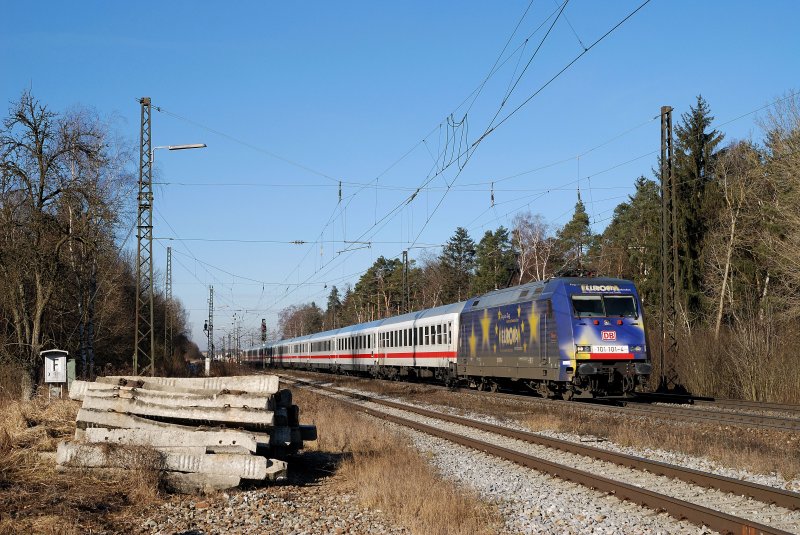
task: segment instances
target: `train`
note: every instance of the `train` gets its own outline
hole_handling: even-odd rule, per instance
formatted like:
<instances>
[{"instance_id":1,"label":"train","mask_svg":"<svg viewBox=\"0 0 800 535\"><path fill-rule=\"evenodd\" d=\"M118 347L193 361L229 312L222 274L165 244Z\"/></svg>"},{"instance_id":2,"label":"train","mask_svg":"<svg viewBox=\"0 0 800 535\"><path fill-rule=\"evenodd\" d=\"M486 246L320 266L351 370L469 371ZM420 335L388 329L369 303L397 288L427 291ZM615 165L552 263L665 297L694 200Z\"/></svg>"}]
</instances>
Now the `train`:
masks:
<instances>
[{"instance_id":1,"label":"train","mask_svg":"<svg viewBox=\"0 0 800 535\"><path fill-rule=\"evenodd\" d=\"M497 290L460 302L303 336L275 341L246 349L242 357L247 363L265 366L368 375L377 378L437 381L452 386L467 386L481 390L523 390L547 397L565 399L628 396L647 388L652 367L647 341L641 300L633 281L613 278L558 277Z\"/></svg>"}]
</instances>

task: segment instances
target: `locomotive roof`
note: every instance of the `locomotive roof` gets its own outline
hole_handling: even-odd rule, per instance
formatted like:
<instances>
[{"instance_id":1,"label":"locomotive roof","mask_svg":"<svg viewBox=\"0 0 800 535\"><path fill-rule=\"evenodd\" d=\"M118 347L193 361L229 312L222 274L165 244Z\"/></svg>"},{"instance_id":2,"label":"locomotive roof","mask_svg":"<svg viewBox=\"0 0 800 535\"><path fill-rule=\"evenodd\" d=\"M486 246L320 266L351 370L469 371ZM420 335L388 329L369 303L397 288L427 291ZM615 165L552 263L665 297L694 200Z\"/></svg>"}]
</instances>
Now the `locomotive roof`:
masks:
<instances>
[{"instance_id":1,"label":"locomotive roof","mask_svg":"<svg viewBox=\"0 0 800 535\"><path fill-rule=\"evenodd\" d=\"M358 332L375 327L391 325L414 320L418 320L453 313L457 314L461 312L467 302L462 301L457 303L439 306L434 308L417 311L374 321L347 326L338 329L287 339L281 340L280 343L297 343L314 339L345 335ZM275 342L267 346L279 343Z\"/></svg>"},{"instance_id":2,"label":"locomotive roof","mask_svg":"<svg viewBox=\"0 0 800 535\"><path fill-rule=\"evenodd\" d=\"M520 285L492 291L468 300L463 310L479 309L504 305L541 296L546 297L555 292L557 288L569 284L617 284L630 283L630 281L614 278L574 277L561 277L548 279L544 281L536 281Z\"/></svg>"}]
</instances>

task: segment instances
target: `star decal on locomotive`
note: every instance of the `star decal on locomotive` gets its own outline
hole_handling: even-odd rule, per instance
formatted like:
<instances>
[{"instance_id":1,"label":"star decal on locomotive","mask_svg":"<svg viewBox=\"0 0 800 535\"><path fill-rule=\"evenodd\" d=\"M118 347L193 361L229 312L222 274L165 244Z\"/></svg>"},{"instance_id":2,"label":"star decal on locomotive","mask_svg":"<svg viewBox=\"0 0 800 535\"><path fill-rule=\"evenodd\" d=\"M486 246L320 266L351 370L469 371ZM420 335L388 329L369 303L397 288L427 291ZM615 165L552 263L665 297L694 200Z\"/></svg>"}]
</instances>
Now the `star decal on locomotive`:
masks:
<instances>
[{"instance_id":1,"label":"star decal on locomotive","mask_svg":"<svg viewBox=\"0 0 800 535\"><path fill-rule=\"evenodd\" d=\"M485 309L483 316L480 320L481 327L482 341L482 347L489 348L489 338L491 322L491 317L489 316L488 309Z\"/></svg>"},{"instance_id":2,"label":"star decal on locomotive","mask_svg":"<svg viewBox=\"0 0 800 535\"><path fill-rule=\"evenodd\" d=\"M468 339L470 354L471 357L475 357L477 348L477 339L475 335L475 329L473 324L471 327L471 333Z\"/></svg>"}]
</instances>

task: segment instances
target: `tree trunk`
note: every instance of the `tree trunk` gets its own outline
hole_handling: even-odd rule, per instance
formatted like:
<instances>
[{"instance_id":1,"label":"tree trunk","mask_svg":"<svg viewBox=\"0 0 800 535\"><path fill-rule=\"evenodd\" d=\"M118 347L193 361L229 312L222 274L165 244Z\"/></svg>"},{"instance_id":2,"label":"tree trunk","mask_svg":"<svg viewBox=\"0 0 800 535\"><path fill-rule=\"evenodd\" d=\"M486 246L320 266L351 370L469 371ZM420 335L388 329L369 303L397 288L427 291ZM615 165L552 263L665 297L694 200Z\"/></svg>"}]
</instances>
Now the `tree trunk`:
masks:
<instances>
[{"instance_id":1,"label":"tree trunk","mask_svg":"<svg viewBox=\"0 0 800 535\"><path fill-rule=\"evenodd\" d=\"M726 253L726 256L721 286L717 313L716 318L714 335L715 339L718 339L722 321L724 299L728 276L730 269L731 259L735 236L736 222L736 215L731 220L731 224L729 236Z\"/></svg>"}]
</instances>

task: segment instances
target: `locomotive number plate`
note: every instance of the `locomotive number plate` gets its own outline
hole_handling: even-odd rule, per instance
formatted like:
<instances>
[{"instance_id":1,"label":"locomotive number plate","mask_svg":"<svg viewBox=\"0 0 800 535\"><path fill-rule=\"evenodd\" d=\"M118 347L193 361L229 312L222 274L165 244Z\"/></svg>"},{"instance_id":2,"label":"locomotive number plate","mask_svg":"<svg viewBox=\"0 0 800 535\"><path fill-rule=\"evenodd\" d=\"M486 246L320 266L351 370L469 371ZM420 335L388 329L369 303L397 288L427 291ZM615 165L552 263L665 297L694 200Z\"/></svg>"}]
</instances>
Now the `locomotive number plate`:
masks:
<instances>
[{"instance_id":1,"label":"locomotive number plate","mask_svg":"<svg viewBox=\"0 0 800 535\"><path fill-rule=\"evenodd\" d=\"M593 345L591 348L591 353L628 353L629 349L627 345L605 345L597 346Z\"/></svg>"}]
</instances>

